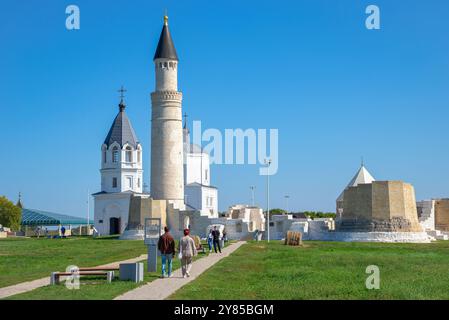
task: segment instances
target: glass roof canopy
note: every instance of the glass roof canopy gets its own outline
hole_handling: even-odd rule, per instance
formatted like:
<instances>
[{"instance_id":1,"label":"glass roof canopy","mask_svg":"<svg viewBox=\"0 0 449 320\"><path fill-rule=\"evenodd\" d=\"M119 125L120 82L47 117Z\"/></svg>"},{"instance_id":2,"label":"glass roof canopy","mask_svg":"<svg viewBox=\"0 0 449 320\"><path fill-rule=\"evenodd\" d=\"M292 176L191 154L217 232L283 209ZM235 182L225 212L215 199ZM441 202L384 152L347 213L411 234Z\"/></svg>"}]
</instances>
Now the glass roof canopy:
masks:
<instances>
[{"instance_id":1,"label":"glass roof canopy","mask_svg":"<svg viewBox=\"0 0 449 320\"><path fill-rule=\"evenodd\" d=\"M54 213L43 211L31 209L22 209L22 218L21 225L26 226L44 226L67 225L83 225L87 224L87 218L83 218ZM89 220L89 224L93 224L93 220Z\"/></svg>"}]
</instances>

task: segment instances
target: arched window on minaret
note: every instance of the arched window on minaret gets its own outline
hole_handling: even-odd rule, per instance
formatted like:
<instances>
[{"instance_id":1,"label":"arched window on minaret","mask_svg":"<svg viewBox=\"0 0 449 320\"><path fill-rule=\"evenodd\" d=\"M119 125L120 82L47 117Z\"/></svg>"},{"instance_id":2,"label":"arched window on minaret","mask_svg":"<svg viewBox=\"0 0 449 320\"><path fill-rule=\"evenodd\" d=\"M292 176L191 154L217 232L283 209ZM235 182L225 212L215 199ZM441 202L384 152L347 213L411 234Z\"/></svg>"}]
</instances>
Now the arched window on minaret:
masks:
<instances>
[{"instance_id":1,"label":"arched window on minaret","mask_svg":"<svg viewBox=\"0 0 449 320\"><path fill-rule=\"evenodd\" d=\"M129 146L127 146L125 150L125 161L129 163L131 163L133 161L132 158L132 152L133 152L131 147Z\"/></svg>"},{"instance_id":2,"label":"arched window on minaret","mask_svg":"<svg viewBox=\"0 0 449 320\"><path fill-rule=\"evenodd\" d=\"M115 146L113 147L112 156L113 162L116 163L119 161L119 152L117 147Z\"/></svg>"}]
</instances>

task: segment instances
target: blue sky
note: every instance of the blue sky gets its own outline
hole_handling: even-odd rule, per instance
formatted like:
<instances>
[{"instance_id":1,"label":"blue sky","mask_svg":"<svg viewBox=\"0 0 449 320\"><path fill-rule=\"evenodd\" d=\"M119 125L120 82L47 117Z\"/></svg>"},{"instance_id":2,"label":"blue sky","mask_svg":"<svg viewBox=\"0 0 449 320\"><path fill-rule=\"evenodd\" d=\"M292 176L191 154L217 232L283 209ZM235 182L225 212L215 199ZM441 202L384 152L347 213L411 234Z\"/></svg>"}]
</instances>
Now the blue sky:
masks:
<instances>
[{"instance_id":1,"label":"blue sky","mask_svg":"<svg viewBox=\"0 0 449 320\"><path fill-rule=\"evenodd\" d=\"M164 9L168 9L170 28L180 59L179 87L184 94L183 107L192 120L202 120L203 128L275 128L279 129L279 172L271 178L272 207L285 207L284 195L290 195L290 209L334 211L336 198L358 168L362 155L370 172L379 180L402 180L414 184L418 199L449 196L449 128L447 121L449 114L449 4L446 0L398 1L313 0L303 1L72 1L22 1L2 0L0 15L0 98L1 104L0 193L14 200L21 190L26 207L82 216L86 214L87 189L94 193L100 189L100 147L117 112L118 94L116 90L123 84L127 89L127 112L144 147L145 182L149 183L150 149L150 93L154 90L153 56L161 29ZM217 165L212 168L212 183L219 188L219 203L221 211L233 203L250 202L250 185L257 185L256 202L265 207L265 178L258 175L258 165ZM81 12L81 30L69 31L65 28L65 7L70 4L79 5ZM365 8L370 4L379 5L381 12L381 31L365 29Z\"/></svg>"}]
</instances>

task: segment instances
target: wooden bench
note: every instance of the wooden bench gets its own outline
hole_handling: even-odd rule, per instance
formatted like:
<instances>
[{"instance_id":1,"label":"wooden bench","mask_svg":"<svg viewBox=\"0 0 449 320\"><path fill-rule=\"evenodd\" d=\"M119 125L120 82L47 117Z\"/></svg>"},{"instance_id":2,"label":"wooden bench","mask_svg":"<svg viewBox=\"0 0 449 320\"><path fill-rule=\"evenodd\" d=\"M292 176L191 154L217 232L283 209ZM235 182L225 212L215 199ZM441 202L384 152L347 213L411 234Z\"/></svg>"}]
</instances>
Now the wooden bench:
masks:
<instances>
[{"instance_id":1,"label":"wooden bench","mask_svg":"<svg viewBox=\"0 0 449 320\"><path fill-rule=\"evenodd\" d=\"M106 276L107 283L111 283L113 278L114 278L114 271L111 270L107 271L81 271L81 268L80 271L75 273L65 272L52 272L50 278L50 284L53 285L59 284L60 280L60 277L65 276L71 276L74 274L81 277L82 276ZM90 269L88 268L83 268L86 269Z\"/></svg>"},{"instance_id":2,"label":"wooden bench","mask_svg":"<svg viewBox=\"0 0 449 320\"><path fill-rule=\"evenodd\" d=\"M84 268L79 268L79 271L119 271L119 267L86 267Z\"/></svg>"}]
</instances>

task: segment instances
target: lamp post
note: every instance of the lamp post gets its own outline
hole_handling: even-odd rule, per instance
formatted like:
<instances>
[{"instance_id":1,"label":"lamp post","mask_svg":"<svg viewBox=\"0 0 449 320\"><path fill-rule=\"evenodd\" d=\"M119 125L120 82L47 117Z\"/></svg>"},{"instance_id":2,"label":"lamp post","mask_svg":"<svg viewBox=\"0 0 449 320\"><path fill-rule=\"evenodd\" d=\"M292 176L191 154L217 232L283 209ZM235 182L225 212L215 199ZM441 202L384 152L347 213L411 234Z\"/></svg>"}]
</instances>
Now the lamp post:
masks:
<instances>
[{"instance_id":1,"label":"lamp post","mask_svg":"<svg viewBox=\"0 0 449 320\"><path fill-rule=\"evenodd\" d=\"M270 242L270 184L269 186L270 179L269 181L270 173L270 166L272 162L272 160L271 159L267 159L266 158L265 163L267 167L267 241Z\"/></svg>"},{"instance_id":2,"label":"lamp post","mask_svg":"<svg viewBox=\"0 0 449 320\"><path fill-rule=\"evenodd\" d=\"M90 222L90 192L88 188L87 193L87 223L86 232L86 236L89 236ZM82 234L82 228L80 225L80 237Z\"/></svg>"},{"instance_id":3,"label":"lamp post","mask_svg":"<svg viewBox=\"0 0 449 320\"><path fill-rule=\"evenodd\" d=\"M255 192L256 186L250 186L251 194L251 201L253 208L255 205Z\"/></svg>"}]
</instances>

